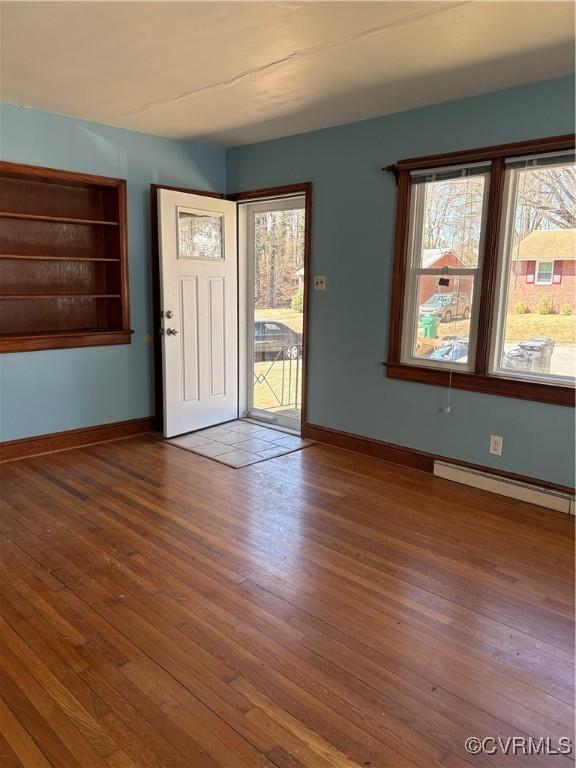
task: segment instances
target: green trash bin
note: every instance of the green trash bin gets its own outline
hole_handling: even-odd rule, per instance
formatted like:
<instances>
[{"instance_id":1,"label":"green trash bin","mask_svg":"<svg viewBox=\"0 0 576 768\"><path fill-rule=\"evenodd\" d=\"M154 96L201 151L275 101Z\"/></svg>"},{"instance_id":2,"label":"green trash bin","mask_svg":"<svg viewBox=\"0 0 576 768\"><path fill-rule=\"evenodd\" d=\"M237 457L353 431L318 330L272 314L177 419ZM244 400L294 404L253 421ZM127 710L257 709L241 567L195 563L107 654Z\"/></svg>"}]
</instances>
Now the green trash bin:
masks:
<instances>
[{"instance_id":1,"label":"green trash bin","mask_svg":"<svg viewBox=\"0 0 576 768\"><path fill-rule=\"evenodd\" d=\"M421 318L421 322L423 329L423 334L425 338L431 338L436 339L438 335L439 318L431 316L424 316Z\"/></svg>"}]
</instances>

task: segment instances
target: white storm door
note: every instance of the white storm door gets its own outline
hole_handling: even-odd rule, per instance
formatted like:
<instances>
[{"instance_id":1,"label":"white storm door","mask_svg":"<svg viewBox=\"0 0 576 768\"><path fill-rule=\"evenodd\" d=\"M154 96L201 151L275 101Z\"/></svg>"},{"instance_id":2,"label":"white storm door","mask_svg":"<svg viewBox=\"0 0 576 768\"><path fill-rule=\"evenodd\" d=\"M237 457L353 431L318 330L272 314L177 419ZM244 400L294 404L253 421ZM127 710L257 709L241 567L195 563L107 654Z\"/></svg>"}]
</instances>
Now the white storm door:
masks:
<instances>
[{"instance_id":1,"label":"white storm door","mask_svg":"<svg viewBox=\"0 0 576 768\"><path fill-rule=\"evenodd\" d=\"M164 401L164 434L168 437L215 425L238 417L237 326L237 223L235 203L221 199L163 189L158 189L158 198Z\"/></svg>"}]
</instances>

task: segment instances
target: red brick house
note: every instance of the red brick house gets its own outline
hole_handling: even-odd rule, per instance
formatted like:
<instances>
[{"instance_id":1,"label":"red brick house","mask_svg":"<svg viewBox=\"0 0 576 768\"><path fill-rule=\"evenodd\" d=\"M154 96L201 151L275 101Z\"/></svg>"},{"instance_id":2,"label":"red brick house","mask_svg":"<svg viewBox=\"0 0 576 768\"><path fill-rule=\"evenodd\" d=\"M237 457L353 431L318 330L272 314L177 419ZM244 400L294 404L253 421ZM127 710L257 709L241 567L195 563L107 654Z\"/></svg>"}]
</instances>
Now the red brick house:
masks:
<instances>
[{"instance_id":1,"label":"red brick house","mask_svg":"<svg viewBox=\"0 0 576 768\"><path fill-rule=\"evenodd\" d=\"M440 292L444 293L453 292L460 290L471 298L472 286L472 278L464 276L449 276L451 284L447 287L438 287L439 276L426 275L421 277L419 291L419 304L423 303L434 294ZM457 269L464 269L468 266L461 260L453 249L427 249L423 251L421 267L427 269L438 269L445 266Z\"/></svg>"},{"instance_id":2,"label":"red brick house","mask_svg":"<svg viewBox=\"0 0 576 768\"><path fill-rule=\"evenodd\" d=\"M519 302L524 302L529 311L535 311L539 299L544 296L551 299L554 311L559 311L563 305L569 305L576 310L576 230L572 229L534 230L520 242L517 253L513 253L508 301L508 310L514 312Z\"/></svg>"}]
</instances>

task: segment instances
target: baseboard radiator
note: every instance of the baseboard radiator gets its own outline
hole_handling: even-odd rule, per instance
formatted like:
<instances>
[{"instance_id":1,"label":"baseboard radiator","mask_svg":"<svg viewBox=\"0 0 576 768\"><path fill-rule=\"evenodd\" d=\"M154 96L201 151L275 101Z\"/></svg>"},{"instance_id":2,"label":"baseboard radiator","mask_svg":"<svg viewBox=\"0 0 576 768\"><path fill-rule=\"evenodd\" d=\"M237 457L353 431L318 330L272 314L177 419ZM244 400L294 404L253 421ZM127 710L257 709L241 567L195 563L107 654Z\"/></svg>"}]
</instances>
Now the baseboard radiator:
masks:
<instances>
[{"instance_id":1,"label":"baseboard radiator","mask_svg":"<svg viewBox=\"0 0 576 768\"><path fill-rule=\"evenodd\" d=\"M477 470L459 466L442 461L434 461L434 474L439 477L470 486L568 514L576 515L575 499L569 494L506 478Z\"/></svg>"}]
</instances>

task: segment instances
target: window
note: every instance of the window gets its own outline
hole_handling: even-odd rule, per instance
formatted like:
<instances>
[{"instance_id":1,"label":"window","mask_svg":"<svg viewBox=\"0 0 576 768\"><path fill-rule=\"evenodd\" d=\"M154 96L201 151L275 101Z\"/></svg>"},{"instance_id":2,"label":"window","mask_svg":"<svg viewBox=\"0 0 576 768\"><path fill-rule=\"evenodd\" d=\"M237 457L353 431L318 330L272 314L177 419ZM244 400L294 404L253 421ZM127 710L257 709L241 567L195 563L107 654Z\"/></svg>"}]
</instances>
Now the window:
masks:
<instances>
[{"instance_id":1,"label":"window","mask_svg":"<svg viewBox=\"0 0 576 768\"><path fill-rule=\"evenodd\" d=\"M178 259L223 259L222 242L223 217L217 214L201 214L178 208Z\"/></svg>"},{"instance_id":2,"label":"window","mask_svg":"<svg viewBox=\"0 0 576 768\"><path fill-rule=\"evenodd\" d=\"M576 170L573 137L560 137L459 153L401 161L393 167L398 183L395 250L387 372L390 377L569 405L574 405L574 379L576 371Z\"/></svg>"},{"instance_id":3,"label":"window","mask_svg":"<svg viewBox=\"0 0 576 768\"><path fill-rule=\"evenodd\" d=\"M404 362L424 362L432 366L470 370L473 365L473 350L475 346L478 297L489 166L463 168L435 173L416 173L412 175L413 202L410 219L408 276L406 290L406 319L402 356Z\"/></svg>"},{"instance_id":4,"label":"window","mask_svg":"<svg viewBox=\"0 0 576 768\"><path fill-rule=\"evenodd\" d=\"M568 384L573 381L576 369L575 261L576 257L576 166L561 155L521 159L506 163L503 212L501 230L499 294L495 325L494 359L492 367L493 373L540 381L555 381Z\"/></svg>"},{"instance_id":5,"label":"window","mask_svg":"<svg viewBox=\"0 0 576 768\"><path fill-rule=\"evenodd\" d=\"M554 262L549 261L545 262L537 262L537 267L535 283L539 285L548 285L552 284L552 278L553 274Z\"/></svg>"}]
</instances>

